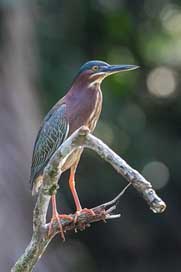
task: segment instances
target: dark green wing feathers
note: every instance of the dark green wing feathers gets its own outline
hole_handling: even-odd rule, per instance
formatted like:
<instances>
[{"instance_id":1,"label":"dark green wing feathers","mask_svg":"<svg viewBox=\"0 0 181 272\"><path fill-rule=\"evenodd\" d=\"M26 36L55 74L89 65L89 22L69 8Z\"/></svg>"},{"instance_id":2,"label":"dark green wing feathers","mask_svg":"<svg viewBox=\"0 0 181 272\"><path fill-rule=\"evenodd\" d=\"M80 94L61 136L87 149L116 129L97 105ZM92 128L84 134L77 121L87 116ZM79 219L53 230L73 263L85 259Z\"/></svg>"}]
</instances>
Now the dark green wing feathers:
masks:
<instances>
[{"instance_id":1,"label":"dark green wing feathers","mask_svg":"<svg viewBox=\"0 0 181 272\"><path fill-rule=\"evenodd\" d=\"M69 129L69 125L65 115L66 106L67 105L63 104L56 109L49 112L45 118L42 126L40 129L35 142L32 160L31 173L30 182L32 186L34 181L38 175L42 174L44 168L51 157L57 149L63 142L66 138L68 134Z\"/></svg>"}]
</instances>

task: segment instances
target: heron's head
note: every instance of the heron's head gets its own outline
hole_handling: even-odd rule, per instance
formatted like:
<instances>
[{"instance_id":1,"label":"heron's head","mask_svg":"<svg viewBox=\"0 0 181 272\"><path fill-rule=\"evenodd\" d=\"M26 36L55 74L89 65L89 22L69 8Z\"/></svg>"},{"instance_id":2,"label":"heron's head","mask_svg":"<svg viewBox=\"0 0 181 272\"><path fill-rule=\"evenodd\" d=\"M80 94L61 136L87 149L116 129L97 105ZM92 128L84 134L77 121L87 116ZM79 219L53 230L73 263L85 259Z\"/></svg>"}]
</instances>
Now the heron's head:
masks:
<instances>
[{"instance_id":1,"label":"heron's head","mask_svg":"<svg viewBox=\"0 0 181 272\"><path fill-rule=\"evenodd\" d=\"M99 83L100 84L104 78L110 75L120 72L128 71L133 70L139 68L139 66L135 65L129 65L125 64L117 65L111 65L105 62L96 60L92 60L87 62L81 66L79 71L78 76L80 79L87 80L89 84Z\"/></svg>"}]
</instances>

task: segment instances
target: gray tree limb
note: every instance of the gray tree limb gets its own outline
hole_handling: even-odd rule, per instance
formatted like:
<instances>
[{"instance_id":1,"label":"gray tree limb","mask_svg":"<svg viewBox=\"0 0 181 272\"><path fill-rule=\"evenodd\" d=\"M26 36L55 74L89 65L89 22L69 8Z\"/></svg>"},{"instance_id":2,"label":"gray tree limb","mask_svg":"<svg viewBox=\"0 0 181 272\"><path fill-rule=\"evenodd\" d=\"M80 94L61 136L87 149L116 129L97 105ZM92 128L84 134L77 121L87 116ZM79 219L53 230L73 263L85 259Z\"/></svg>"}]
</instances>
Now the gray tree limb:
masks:
<instances>
[{"instance_id":1,"label":"gray tree limb","mask_svg":"<svg viewBox=\"0 0 181 272\"><path fill-rule=\"evenodd\" d=\"M129 183L123 192L122 192L111 201L103 204L97 207L93 208L95 215L83 213L78 217L76 222L63 219L61 221L64 232L72 230L77 231L78 229L82 230L91 225L91 223L103 220L119 218L120 214L115 214L111 213L116 209L116 203L125 190L130 184L141 194L148 204L153 212L160 213L164 211L167 205L159 198L149 182L137 171L132 168L120 157L99 139L92 135L86 127L82 127L76 131L62 144L52 157L44 171L44 181L38 196L33 216L33 233L32 238L24 253L22 255L17 261L11 270L11 272L30 272L39 260L46 249L46 248L52 239L59 231L58 225L55 223L52 232L49 236L48 231L49 224L46 223L46 219L49 202L52 194L55 194L58 188L58 179L61 174L61 167L68 156L78 147L86 147L96 152L103 159L112 165L114 169L124 177L126 178ZM75 214L70 215L74 220Z\"/></svg>"}]
</instances>

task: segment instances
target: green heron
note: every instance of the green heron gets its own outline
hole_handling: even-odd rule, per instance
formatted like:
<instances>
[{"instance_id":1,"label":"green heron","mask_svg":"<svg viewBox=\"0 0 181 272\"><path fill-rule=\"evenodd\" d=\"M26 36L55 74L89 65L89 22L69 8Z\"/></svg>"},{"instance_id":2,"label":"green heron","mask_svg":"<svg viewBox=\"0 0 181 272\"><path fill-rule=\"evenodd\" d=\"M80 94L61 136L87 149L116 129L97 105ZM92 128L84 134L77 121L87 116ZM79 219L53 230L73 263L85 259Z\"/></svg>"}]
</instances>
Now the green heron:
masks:
<instances>
[{"instance_id":1,"label":"green heron","mask_svg":"<svg viewBox=\"0 0 181 272\"><path fill-rule=\"evenodd\" d=\"M69 90L66 95L57 102L44 118L43 123L38 133L34 146L32 161L30 182L32 186L32 193L33 195L38 192L43 180L42 178L44 169L50 159L54 153L59 147L75 130L84 125L88 127L91 132L93 131L100 116L102 105L102 93L100 87L100 85L104 78L110 75L118 72L132 70L138 68L138 66L132 65L109 65L108 63L101 61L90 61L82 65ZM63 172L70 169L69 185L73 196L76 208L76 214L78 215L82 212L93 212L87 209L82 209L75 187L75 175L76 169L83 151L83 148L79 148L69 156L62 167L61 172ZM65 214L58 214L56 206L56 197L54 193L51 198L52 202L52 217L49 230L51 232L52 225L54 221L57 221L59 225L62 238L64 238L64 236L59 218L67 218L71 220L73 219Z\"/></svg>"}]
</instances>

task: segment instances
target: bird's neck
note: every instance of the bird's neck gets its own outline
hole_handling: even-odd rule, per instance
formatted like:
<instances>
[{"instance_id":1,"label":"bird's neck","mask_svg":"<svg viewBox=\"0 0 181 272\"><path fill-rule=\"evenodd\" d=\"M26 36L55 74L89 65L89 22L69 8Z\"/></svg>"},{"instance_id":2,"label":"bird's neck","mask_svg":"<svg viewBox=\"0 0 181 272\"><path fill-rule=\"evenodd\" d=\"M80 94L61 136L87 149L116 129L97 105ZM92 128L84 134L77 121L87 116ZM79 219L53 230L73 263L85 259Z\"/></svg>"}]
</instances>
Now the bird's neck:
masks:
<instances>
[{"instance_id":1,"label":"bird's neck","mask_svg":"<svg viewBox=\"0 0 181 272\"><path fill-rule=\"evenodd\" d=\"M88 78L83 75L80 75L74 80L72 85L68 93L68 94L72 96L76 95L75 96L79 95L80 96L85 94L85 95L89 93L90 92L95 92L100 91L100 86L101 82L97 81L98 82L92 82L92 80Z\"/></svg>"},{"instance_id":2,"label":"bird's neck","mask_svg":"<svg viewBox=\"0 0 181 272\"><path fill-rule=\"evenodd\" d=\"M88 126L91 131L93 131L95 127L101 111L102 105L102 95L100 87L100 84L88 84L88 82L84 82L80 81L82 82L75 82L65 97L65 101L67 105L68 111L67 110L68 118L70 125L70 133L71 133L83 125L84 125Z\"/></svg>"},{"instance_id":3,"label":"bird's neck","mask_svg":"<svg viewBox=\"0 0 181 272\"><path fill-rule=\"evenodd\" d=\"M100 84L96 83L95 84L81 83L76 83L78 84L73 84L73 85L68 92L66 96L68 100L71 100L73 104L76 103L82 103L85 105L89 106L89 104L93 104L97 98L98 93L101 93Z\"/></svg>"}]
</instances>

